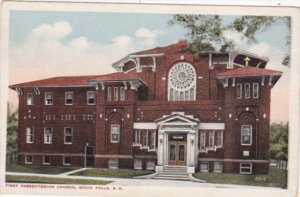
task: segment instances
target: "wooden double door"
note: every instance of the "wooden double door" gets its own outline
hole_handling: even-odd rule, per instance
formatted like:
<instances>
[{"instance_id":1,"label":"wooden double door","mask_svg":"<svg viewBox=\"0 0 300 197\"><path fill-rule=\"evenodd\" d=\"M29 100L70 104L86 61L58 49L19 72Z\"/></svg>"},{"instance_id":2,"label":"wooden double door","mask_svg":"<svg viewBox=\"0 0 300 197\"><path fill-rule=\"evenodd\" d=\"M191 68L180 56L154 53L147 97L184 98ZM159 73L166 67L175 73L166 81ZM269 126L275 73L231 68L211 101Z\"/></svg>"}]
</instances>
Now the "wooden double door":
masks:
<instances>
[{"instance_id":1,"label":"wooden double door","mask_svg":"<svg viewBox=\"0 0 300 197\"><path fill-rule=\"evenodd\" d=\"M169 165L186 165L186 153L187 153L186 149L186 145L187 145L186 141L169 141Z\"/></svg>"}]
</instances>

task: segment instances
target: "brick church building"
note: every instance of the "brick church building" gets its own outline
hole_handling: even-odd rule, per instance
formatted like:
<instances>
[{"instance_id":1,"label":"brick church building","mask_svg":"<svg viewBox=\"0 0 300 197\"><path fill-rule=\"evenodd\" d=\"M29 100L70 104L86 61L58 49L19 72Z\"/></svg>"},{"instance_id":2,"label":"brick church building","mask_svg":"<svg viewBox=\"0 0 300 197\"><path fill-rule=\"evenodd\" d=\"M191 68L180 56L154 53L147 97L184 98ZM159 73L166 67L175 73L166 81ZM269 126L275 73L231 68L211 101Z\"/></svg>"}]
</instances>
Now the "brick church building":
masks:
<instances>
[{"instance_id":1,"label":"brick church building","mask_svg":"<svg viewBox=\"0 0 300 197\"><path fill-rule=\"evenodd\" d=\"M187 173L206 172L252 174L269 173L270 100L271 90L281 76L281 72L265 69L269 59L246 51L236 50L226 52L208 51L193 55L186 50L187 41L180 42L164 47L160 47L127 55L112 65L117 72L105 75L56 77L18 84L9 86L19 95L19 164L33 165L70 166L105 168L147 169L159 172L166 166L185 166Z\"/></svg>"}]
</instances>

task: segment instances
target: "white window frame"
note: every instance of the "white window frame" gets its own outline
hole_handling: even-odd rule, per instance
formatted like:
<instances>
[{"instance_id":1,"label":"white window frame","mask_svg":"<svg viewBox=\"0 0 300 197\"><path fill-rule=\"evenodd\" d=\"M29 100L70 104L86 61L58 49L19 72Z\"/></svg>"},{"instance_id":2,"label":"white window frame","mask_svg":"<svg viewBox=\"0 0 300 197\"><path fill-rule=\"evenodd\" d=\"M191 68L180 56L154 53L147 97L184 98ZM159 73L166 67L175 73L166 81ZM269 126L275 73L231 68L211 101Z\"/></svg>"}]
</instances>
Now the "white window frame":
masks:
<instances>
[{"instance_id":1,"label":"white window frame","mask_svg":"<svg viewBox=\"0 0 300 197\"><path fill-rule=\"evenodd\" d=\"M134 159L134 169L138 170L142 170L143 168L143 164L142 159Z\"/></svg>"},{"instance_id":2,"label":"white window frame","mask_svg":"<svg viewBox=\"0 0 300 197\"><path fill-rule=\"evenodd\" d=\"M199 142L200 140L199 147L200 152L201 151L205 151L206 149L206 131L201 130L200 133L200 138ZM203 147L202 149L202 145L203 143Z\"/></svg>"},{"instance_id":3,"label":"white window frame","mask_svg":"<svg viewBox=\"0 0 300 197\"><path fill-rule=\"evenodd\" d=\"M119 143L120 141L120 125L118 124L111 124L111 143ZM113 140L113 135L118 135L118 140ZM117 132L116 133L112 133L116 131L113 130L113 126L114 127L118 128Z\"/></svg>"},{"instance_id":4,"label":"white window frame","mask_svg":"<svg viewBox=\"0 0 300 197\"><path fill-rule=\"evenodd\" d=\"M146 165L146 169L149 170L154 170L155 168L155 161L153 160L148 160Z\"/></svg>"},{"instance_id":5,"label":"white window frame","mask_svg":"<svg viewBox=\"0 0 300 197\"><path fill-rule=\"evenodd\" d=\"M71 166L71 156L63 156L63 165L66 166ZM66 163L66 158L69 158L70 160L70 162L68 163Z\"/></svg>"},{"instance_id":6,"label":"white window frame","mask_svg":"<svg viewBox=\"0 0 300 197\"><path fill-rule=\"evenodd\" d=\"M148 130L143 130L143 142L142 146L144 147L148 147L149 144L148 139Z\"/></svg>"},{"instance_id":7,"label":"white window frame","mask_svg":"<svg viewBox=\"0 0 300 197\"><path fill-rule=\"evenodd\" d=\"M150 150L155 150L156 148L156 132L157 131L153 130L151 131L150 132Z\"/></svg>"},{"instance_id":8,"label":"white window frame","mask_svg":"<svg viewBox=\"0 0 300 197\"><path fill-rule=\"evenodd\" d=\"M66 92L65 93L65 105L73 105L74 101L74 92L72 91L68 91ZM67 94L71 94L72 96L72 103L67 103L67 98L68 100L67 95Z\"/></svg>"},{"instance_id":9,"label":"white window frame","mask_svg":"<svg viewBox=\"0 0 300 197\"><path fill-rule=\"evenodd\" d=\"M252 125L241 125L241 145L246 146L251 146L252 144L252 138L253 130ZM249 145L248 143L244 143L243 140L243 136L247 135L243 133L244 131L244 127L250 127L250 135L249 133L250 137L250 141Z\"/></svg>"},{"instance_id":10,"label":"white window frame","mask_svg":"<svg viewBox=\"0 0 300 197\"><path fill-rule=\"evenodd\" d=\"M64 130L64 144L72 144L73 142L73 128L71 127L65 127ZM71 129L71 136L69 133L67 136L67 129ZM68 142L66 141L67 137L71 137L71 142Z\"/></svg>"},{"instance_id":11,"label":"white window frame","mask_svg":"<svg viewBox=\"0 0 300 197\"><path fill-rule=\"evenodd\" d=\"M47 105L53 105L53 92L45 92L45 97L44 104ZM48 99L48 94L49 95L51 95L51 99L50 98ZM48 103L48 100L49 100L51 100L51 103Z\"/></svg>"},{"instance_id":12,"label":"white window frame","mask_svg":"<svg viewBox=\"0 0 300 197\"><path fill-rule=\"evenodd\" d=\"M252 174L252 169L253 171L252 167L253 167L252 163L240 163L240 174ZM249 172L243 172L243 169L250 169ZM242 165L249 165L249 167L246 167Z\"/></svg>"},{"instance_id":13,"label":"white window frame","mask_svg":"<svg viewBox=\"0 0 300 197\"><path fill-rule=\"evenodd\" d=\"M215 145L214 138L215 134L214 130L210 130L209 133L209 149L213 149Z\"/></svg>"},{"instance_id":14,"label":"white window frame","mask_svg":"<svg viewBox=\"0 0 300 197\"><path fill-rule=\"evenodd\" d=\"M112 94L111 91L111 87L108 87L107 90L107 100L110 101L111 101L111 100L112 96L111 98Z\"/></svg>"},{"instance_id":15,"label":"white window frame","mask_svg":"<svg viewBox=\"0 0 300 197\"><path fill-rule=\"evenodd\" d=\"M251 96L251 87L250 83L246 83L244 84L245 86L244 90L245 98L245 99L249 99ZM248 92L248 96L247 94Z\"/></svg>"},{"instance_id":16,"label":"white window frame","mask_svg":"<svg viewBox=\"0 0 300 197\"><path fill-rule=\"evenodd\" d=\"M236 97L237 99L241 99L243 96L243 87L241 83L237 83L236 86Z\"/></svg>"},{"instance_id":17,"label":"white window frame","mask_svg":"<svg viewBox=\"0 0 300 197\"><path fill-rule=\"evenodd\" d=\"M109 159L108 162L108 168L111 169L118 169L119 167L119 160L117 159Z\"/></svg>"},{"instance_id":18,"label":"white window frame","mask_svg":"<svg viewBox=\"0 0 300 197\"><path fill-rule=\"evenodd\" d=\"M34 128L32 127L26 127L26 142L27 144L31 144L34 143Z\"/></svg>"},{"instance_id":19,"label":"white window frame","mask_svg":"<svg viewBox=\"0 0 300 197\"><path fill-rule=\"evenodd\" d=\"M119 99L119 88L118 87L114 87L114 101L118 101Z\"/></svg>"},{"instance_id":20,"label":"white window frame","mask_svg":"<svg viewBox=\"0 0 300 197\"><path fill-rule=\"evenodd\" d=\"M87 105L95 105L96 103L96 92L94 91L87 91ZM93 99L94 101L95 102L90 102L90 99ZM92 93L93 97L90 98L91 95L89 94Z\"/></svg>"},{"instance_id":21,"label":"white window frame","mask_svg":"<svg viewBox=\"0 0 300 197\"><path fill-rule=\"evenodd\" d=\"M217 146L219 147L223 147L223 132L225 131L221 130L217 130L216 133L217 131Z\"/></svg>"},{"instance_id":22,"label":"white window frame","mask_svg":"<svg viewBox=\"0 0 300 197\"><path fill-rule=\"evenodd\" d=\"M34 94L32 93L27 93L26 102L27 105L30 106L34 105ZM31 94L31 99L29 99L29 97ZM29 102L30 101L32 102Z\"/></svg>"},{"instance_id":23,"label":"white window frame","mask_svg":"<svg viewBox=\"0 0 300 197\"><path fill-rule=\"evenodd\" d=\"M43 165L50 165L51 163L51 161L50 156L46 156L48 155L44 156L43 157ZM49 158L49 162L45 162L45 158L48 157Z\"/></svg>"},{"instance_id":24,"label":"white window frame","mask_svg":"<svg viewBox=\"0 0 300 197\"><path fill-rule=\"evenodd\" d=\"M221 162L214 162L214 167L213 172L216 173L222 173L223 171L223 163ZM216 164L220 165L220 169L217 170L215 167L216 167Z\"/></svg>"},{"instance_id":25,"label":"white window frame","mask_svg":"<svg viewBox=\"0 0 300 197\"><path fill-rule=\"evenodd\" d=\"M125 100L125 94L126 96L125 91L125 87L120 87L120 100L123 101Z\"/></svg>"},{"instance_id":26,"label":"white window frame","mask_svg":"<svg viewBox=\"0 0 300 197\"><path fill-rule=\"evenodd\" d=\"M141 130L137 129L135 131L135 139L134 143L138 145L141 144Z\"/></svg>"},{"instance_id":27,"label":"white window frame","mask_svg":"<svg viewBox=\"0 0 300 197\"><path fill-rule=\"evenodd\" d=\"M252 91L253 95L253 98L259 98L259 83L253 83L253 93Z\"/></svg>"},{"instance_id":28,"label":"white window frame","mask_svg":"<svg viewBox=\"0 0 300 197\"><path fill-rule=\"evenodd\" d=\"M25 164L33 164L33 155L25 155ZM31 161L28 161L28 157L31 157Z\"/></svg>"},{"instance_id":29,"label":"white window frame","mask_svg":"<svg viewBox=\"0 0 300 197\"><path fill-rule=\"evenodd\" d=\"M53 140L53 128L51 127L44 127L44 144L52 144ZM47 137L48 134L46 134L47 129L50 129L51 133L49 135L49 139L51 140L47 141L47 139L46 141Z\"/></svg>"},{"instance_id":30,"label":"white window frame","mask_svg":"<svg viewBox=\"0 0 300 197\"><path fill-rule=\"evenodd\" d=\"M200 162L200 172L209 172L209 162ZM207 169L205 170L202 169L202 164L206 164L207 165Z\"/></svg>"}]
</instances>

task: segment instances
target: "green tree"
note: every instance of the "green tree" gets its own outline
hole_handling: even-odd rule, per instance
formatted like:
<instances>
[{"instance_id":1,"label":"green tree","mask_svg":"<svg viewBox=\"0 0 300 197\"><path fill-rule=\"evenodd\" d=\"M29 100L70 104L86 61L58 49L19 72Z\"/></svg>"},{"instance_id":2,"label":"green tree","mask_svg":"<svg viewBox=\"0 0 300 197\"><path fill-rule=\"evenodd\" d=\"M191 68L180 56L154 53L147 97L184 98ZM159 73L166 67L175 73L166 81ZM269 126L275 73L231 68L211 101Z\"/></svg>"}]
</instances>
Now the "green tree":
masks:
<instances>
[{"instance_id":1,"label":"green tree","mask_svg":"<svg viewBox=\"0 0 300 197\"><path fill-rule=\"evenodd\" d=\"M6 139L7 145L7 152L6 150L7 158L7 163L15 163L17 158L18 146L18 114L17 109L14 110L11 104L8 103L7 106L7 141Z\"/></svg>"},{"instance_id":2,"label":"green tree","mask_svg":"<svg viewBox=\"0 0 300 197\"><path fill-rule=\"evenodd\" d=\"M288 123L285 124L281 123L272 123L270 129L270 158L279 161L288 161Z\"/></svg>"},{"instance_id":3,"label":"green tree","mask_svg":"<svg viewBox=\"0 0 300 197\"><path fill-rule=\"evenodd\" d=\"M258 16L237 16L228 24L223 23L223 17L216 15L184 15L178 14L173 16L173 18L169 22L170 25L174 25L176 24L183 25L188 31L187 35L190 40L188 48L192 53L196 54L204 50L215 50L218 46L221 51L225 51L229 49L233 49L235 46L234 40L226 38L223 31L230 30L241 33L247 40L249 44L256 43L257 41L256 37L258 32L267 31L271 27L281 22L283 22L287 27L290 32L290 17L280 17ZM289 65L290 61L290 56L288 51L282 63L285 65ZM286 38L286 46L290 48L290 33Z\"/></svg>"}]
</instances>

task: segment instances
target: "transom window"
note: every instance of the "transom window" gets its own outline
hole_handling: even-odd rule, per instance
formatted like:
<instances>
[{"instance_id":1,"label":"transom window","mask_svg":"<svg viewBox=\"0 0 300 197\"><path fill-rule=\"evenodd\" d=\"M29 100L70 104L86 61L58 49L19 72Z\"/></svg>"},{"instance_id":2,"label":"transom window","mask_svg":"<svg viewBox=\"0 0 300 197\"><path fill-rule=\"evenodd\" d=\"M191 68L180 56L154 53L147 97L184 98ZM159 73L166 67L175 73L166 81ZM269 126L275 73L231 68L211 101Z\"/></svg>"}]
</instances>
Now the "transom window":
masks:
<instances>
[{"instance_id":1,"label":"transom window","mask_svg":"<svg viewBox=\"0 0 300 197\"><path fill-rule=\"evenodd\" d=\"M241 145L252 145L252 125L242 125L241 128Z\"/></svg>"},{"instance_id":2,"label":"transom window","mask_svg":"<svg viewBox=\"0 0 300 197\"><path fill-rule=\"evenodd\" d=\"M181 62L176 64L171 68L169 72L168 83L168 100L171 101L192 101L196 99L195 97L196 87L196 73L194 67L190 64L186 62Z\"/></svg>"},{"instance_id":3,"label":"transom window","mask_svg":"<svg viewBox=\"0 0 300 197\"><path fill-rule=\"evenodd\" d=\"M45 92L45 105L53 105L53 93L51 92Z\"/></svg>"},{"instance_id":4,"label":"transom window","mask_svg":"<svg viewBox=\"0 0 300 197\"><path fill-rule=\"evenodd\" d=\"M90 105L94 105L95 103L96 98L95 91L87 91L87 104Z\"/></svg>"},{"instance_id":5,"label":"transom window","mask_svg":"<svg viewBox=\"0 0 300 197\"><path fill-rule=\"evenodd\" d=\"M44 143L47 144L51 144L52 143L53 135L53 129L49 127L46 127L44 130Z\"/></svg>"},{"instance_id":6,"label":"transom window","mask_svg":"<svg viewBox=\"0 0 300 197\"><path fill-rule=\"evenodd\" d=\"M26 143L33 143L34 141L34 129L31 127L27 127L26 130Z\"/></svg>"},{"instance_id":7,"label":"transom window","mask_svg":"<svg viewBox=\"0 0 300 197\"><path fill-rule=\"evenodd\" d=\"M73 140L73 128L65 128L64 133L65 138L64 143L67 144L72 144Z\"/></svg>"},{"instance_id":8,"label":"transom window","mask_svg":"<svg viewBox=\"0 0 300 197\"><path fill-rule=\"evenodd\" d=\"M119 143L120 139L120 125L118 124L112 124L111 127L111 143Z\"/></svg>"}]
</instances>

